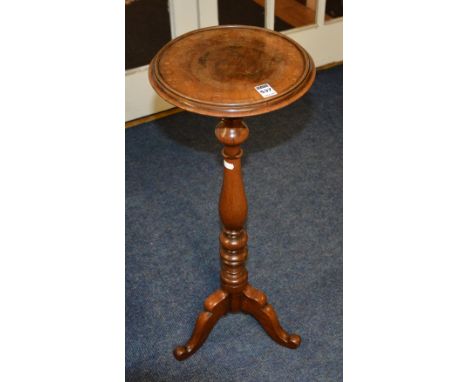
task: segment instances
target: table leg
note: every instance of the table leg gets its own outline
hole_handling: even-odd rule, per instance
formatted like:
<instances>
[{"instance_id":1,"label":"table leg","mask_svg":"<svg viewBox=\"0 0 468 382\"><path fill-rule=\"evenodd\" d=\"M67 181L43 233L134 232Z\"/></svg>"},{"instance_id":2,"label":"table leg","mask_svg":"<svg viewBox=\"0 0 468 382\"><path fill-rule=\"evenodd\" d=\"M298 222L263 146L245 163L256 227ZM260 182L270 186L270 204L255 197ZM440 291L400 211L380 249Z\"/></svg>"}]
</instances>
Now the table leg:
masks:
<instances>
[{"instance_id":1,"label":"table leg","mask_svg":"<svg viewBox=\"0 0 468 382\"><path fill-rule=\"evenodd\" d=\"M194 353L204 342L216 323L228 310L228 294L221 290L217 290L206 299L204 305L205 311L199 314L190 340L183 346L179 346L174 349L174 356L179 360L184 360Z\"/></svg>"},{"instance_id":2,"label":"table leg","mask_svg":"<svg viewBox=\"0 0 468 382\"><path fill-rule=\"evenodd\" d=\"M217 126L215 132L217 138L224 146L222 153L224 160L224 175L219 204L220 217L223 227L219 237L220 243L220 250L221 270L220 275L221 289L209 296L205 301L205 311L199 314L192 336L186 345L177 347L174 351L175 357L179 360L185 359L194 353L204 342L219 318L228 312L244 312L253 315L272 339L284 346L291 348L297 348L300 344L301 340L299 336L294 334L290 335L281 327L273 307L267 303L266 295L248 284L248 273L245 265L248 255L247 243L248 235L244 228L248 210L241 169L241 159L243 152L240 146L248 137L249 131L245 123L240 119L233 119L225 118Z\"/></svg>"}]
</instances>

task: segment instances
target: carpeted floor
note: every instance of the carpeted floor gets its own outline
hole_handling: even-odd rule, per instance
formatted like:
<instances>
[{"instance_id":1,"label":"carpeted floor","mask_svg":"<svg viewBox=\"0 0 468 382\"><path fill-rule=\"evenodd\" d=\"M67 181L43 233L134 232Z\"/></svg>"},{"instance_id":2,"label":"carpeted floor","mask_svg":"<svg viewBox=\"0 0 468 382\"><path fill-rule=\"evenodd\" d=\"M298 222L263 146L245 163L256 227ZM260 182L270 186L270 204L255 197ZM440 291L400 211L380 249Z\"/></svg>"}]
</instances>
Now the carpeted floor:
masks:
<instances>
[{"instance_id":1,"label":"carpeted floor","mask_svg":"<svg viewBox=\"0 0 468 382\"><path fill-rule=\"evenodd\" d=\"M245 145L244 177L249 206L248 230L249 234L249 279L253 286L264 291L277 312L284 329L302 336L302 345L296 350L284 348L271 340L254 318L243 314L230 314L220 320L203 346L195 355L182 362L173 359L172 348L188 340L204 299L219 286L218 242L219 224L217 205L223 171L219 144L214 135L215 118L203 117L185 112L126 130L126 381L334 381L342 381L342 66L318 72L316 81L308 94L291 106L263 116L247 118L251 136Z\"/></svg>"}]
</instances>

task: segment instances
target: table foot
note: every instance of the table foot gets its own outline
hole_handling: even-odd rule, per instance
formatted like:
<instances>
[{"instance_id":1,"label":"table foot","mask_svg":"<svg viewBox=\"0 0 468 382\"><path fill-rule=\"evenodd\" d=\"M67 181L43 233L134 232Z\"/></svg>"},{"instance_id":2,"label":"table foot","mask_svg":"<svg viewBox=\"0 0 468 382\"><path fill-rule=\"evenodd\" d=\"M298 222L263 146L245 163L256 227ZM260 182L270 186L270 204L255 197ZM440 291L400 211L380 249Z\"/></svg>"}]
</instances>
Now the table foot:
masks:
<instances>
[{"instance_id":1,"label":"table foot","mask_svg":"<svg viewBox=\"0 0 468 382\"><path fill-rule=\"evenodd\" d=\"M264 329L269 335L274 340L281 345L294 349L300 345L301 341L300 336L293 334L289 334L281 327L276 313L271 304L268 304L266 295L261 291L254 288L250 285L247 285L243 291L243 297L241 309L245 312L250 314L256 318Z\"/></svg>"},{"instance_id":2,"label":"table foot","mask_svg":"<svg viewBox=\"0 0 468 382\"><path fill-rule=\"evenodd\" d=\"M205 311L199 314L191 337L185 345L176 347L173 353L177 360L183 360L194 354L207 338L217 321L225 314L226 314L229 308L229 294L221 290L217 290L206 299L204 303Z\"/></svg>"}]
</instances>

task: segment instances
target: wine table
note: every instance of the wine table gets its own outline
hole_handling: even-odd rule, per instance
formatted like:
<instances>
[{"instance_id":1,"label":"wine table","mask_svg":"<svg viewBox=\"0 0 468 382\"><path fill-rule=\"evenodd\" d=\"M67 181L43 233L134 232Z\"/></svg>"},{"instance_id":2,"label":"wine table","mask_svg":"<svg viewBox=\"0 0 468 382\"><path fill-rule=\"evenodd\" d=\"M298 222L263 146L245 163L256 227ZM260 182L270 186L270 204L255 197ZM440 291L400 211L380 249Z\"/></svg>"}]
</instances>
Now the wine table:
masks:
<instances>
[{"instance_id":1,"label":"wine table","mask_svg":"<svg viewBox=\"0 0 468 382\"><path fill-rule=\"evenodd\" d=\"M170 103L191 112L221 118L215 129L216 138L223 144L222 152L224 168L223 182L219 202L219 211L223 228L219 234L221 267L220 276L220 288L205 299L203 312L199 314L191 338L182 346L175 347L174 356L179 360L186 359L200 348L219 319L228 312L244 312L254 316L273 340L289 348L297 348L301 341L299 335L287 333L281 326L274 309L267 301L266 295L249 284L246 263L248 252L247 246L248 236L244 226L247 216L247 202L243 182L241 167L242 150L241 145L248 138L249 130L242 118L267 113L286 106L300 98L311 86L315 78L315 66L309 54L298 44L284 35L264 28L233 25L199 29L185 34L169 42L156 55L149 65L149 80L152 86L161 97Z\"/></svg>"}]
</instances>

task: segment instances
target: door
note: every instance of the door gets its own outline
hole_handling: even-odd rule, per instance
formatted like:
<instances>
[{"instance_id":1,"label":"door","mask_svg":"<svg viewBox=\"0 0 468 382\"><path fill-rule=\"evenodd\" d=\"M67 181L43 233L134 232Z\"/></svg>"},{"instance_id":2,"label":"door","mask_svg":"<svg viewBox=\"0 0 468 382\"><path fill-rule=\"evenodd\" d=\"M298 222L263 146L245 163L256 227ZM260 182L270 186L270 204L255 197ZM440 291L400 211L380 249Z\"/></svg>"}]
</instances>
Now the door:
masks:
<instances>
[{"instance_id":1,"label":"door","mask_svg":"<svg viewBox=\"0 0 468 382\"><path fill-rule=\"evenodd\" d=\"M316 66L321 66L336 62L342 61L342 32L343 22L342 13L330 6L333 0L312 0L220 0L218 8L218 0L167 0L170 35L173 38L192 30L210 26L228 24L247 24L260 26L279 31L300 43L314 59ZM135 119L169 109L173 107L158 96L149 84L148 79L148 64L126 70L125 78L126 84L126 122ZM342 4L341 0L337 2Z\"/></svg>"}]
</instances>

